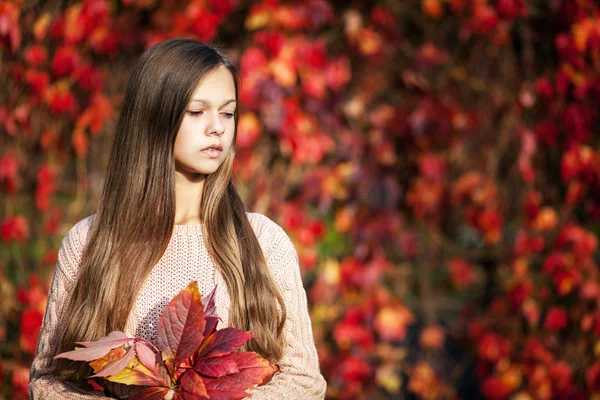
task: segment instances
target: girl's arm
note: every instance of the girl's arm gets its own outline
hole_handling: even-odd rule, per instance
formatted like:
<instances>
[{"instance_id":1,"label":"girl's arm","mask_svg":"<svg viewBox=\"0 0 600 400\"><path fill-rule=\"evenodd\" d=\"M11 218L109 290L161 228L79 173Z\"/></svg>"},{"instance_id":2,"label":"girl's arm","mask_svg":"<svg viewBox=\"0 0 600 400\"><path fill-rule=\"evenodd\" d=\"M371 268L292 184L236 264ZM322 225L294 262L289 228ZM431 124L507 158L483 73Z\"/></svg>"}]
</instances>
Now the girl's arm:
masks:
<instances>
[{"instance_id":1,"label":"girl's arm","mask_svg":"<svg viewBox=\"0 0 600 400\"><path fill-rule=\"evenodd\" d=\"M251 392L253 399L269 400L294 399L321 399L325 398L326 382L320 371L318 357L314 341L311 323L307 306L307 298L301 277L297 252L289 237L281 227L273 222L274 234L273 241L265 255L267 264L272 272L284 298L287 314L284 331L286 336L287 345L284 349L283 357L279 363L280 371L274 375L271 381L264 386L260 386Z\"/></svg>"},{"instance_id":2,"label":"girl's arm","mask_svg":"<svg viewBox=\"0 0 600 400\"><path fill-rule=\"evenodd\" d=\"M82 393L68 383L60 380L51 374L51 366L54 361L53 357L56 353L59 339L64 327L64 313L67 307L71 292L74 285L73 272L77 270L83 248L83 243L81 236L87 228L82 221L73 227L62 242L58 255L58 261L53 276L45 312L37 345L36 353L31 367L30 382L28 389L29 399L33 400L42 399L46 400L63 399L83 400L88 399L93 400L109 398L98 394Z\"/></svg>"}]
</instances>

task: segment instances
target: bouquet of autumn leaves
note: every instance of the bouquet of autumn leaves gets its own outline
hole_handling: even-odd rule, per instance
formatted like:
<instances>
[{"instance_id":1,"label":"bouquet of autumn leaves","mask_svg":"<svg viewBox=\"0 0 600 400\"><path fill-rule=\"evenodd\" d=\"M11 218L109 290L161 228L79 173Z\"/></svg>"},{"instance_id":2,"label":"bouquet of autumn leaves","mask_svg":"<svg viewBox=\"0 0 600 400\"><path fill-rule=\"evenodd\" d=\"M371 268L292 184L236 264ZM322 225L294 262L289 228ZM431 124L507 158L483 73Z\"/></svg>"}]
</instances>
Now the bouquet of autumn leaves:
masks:
<instances>
[{"instance_id":1,"label":"bouquet of autumn leaves","mask_svg":"<svg viewBox=\"0 0 600 400\"><path fill-rule=\"evenodd\" d=\"M133 395L131 400L185 399L240 399L251 396L245 391L269 381L278 368L255 353L236 351L254 336L241 330L229 327L217 330L219 318L215 316L214 289L204 307L196 280L192 282L173 298L159 317L158 330L158 349L152 342L139 338L132 338L119 331L114 331L96 341L75 343L82 346L70 351L58 354L53 358L65 358L77 361L88 361L95 374L89 378L100 378L123 384L148 386Z\"/></svg>"}]
</instances>

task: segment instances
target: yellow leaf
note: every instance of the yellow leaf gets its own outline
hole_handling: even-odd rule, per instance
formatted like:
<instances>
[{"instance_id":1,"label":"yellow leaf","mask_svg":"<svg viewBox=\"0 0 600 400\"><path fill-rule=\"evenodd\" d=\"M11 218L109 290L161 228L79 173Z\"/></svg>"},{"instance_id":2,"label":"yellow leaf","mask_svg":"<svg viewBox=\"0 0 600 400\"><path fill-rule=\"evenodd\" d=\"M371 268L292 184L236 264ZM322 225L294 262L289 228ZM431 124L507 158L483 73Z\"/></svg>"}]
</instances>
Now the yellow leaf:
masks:
<instances>
[{"instance_id":1,"label":"yellow leaf","mask_svg":"<svg viewBox=\"0 0 600 400\"><path fill-rule=\"evenodd\" d=\"M272 13L267 10L262 10L251 14L246 21L245 25L246 29L253 30L261 29L267 25L271 21L272 17Z\"/></svg>"},{"instance_id":2,"label":"yellow leaf","mask_svg":"<svg viewBox=\"0 0 600 400\"><path fill-rule=\"evenodd\" d=\"M130 385L164 386L165 385L164 381L152 371L143 365L135 355L123 370L107 378L106 379L112 382Z\"/></svg>"}]
</instances>

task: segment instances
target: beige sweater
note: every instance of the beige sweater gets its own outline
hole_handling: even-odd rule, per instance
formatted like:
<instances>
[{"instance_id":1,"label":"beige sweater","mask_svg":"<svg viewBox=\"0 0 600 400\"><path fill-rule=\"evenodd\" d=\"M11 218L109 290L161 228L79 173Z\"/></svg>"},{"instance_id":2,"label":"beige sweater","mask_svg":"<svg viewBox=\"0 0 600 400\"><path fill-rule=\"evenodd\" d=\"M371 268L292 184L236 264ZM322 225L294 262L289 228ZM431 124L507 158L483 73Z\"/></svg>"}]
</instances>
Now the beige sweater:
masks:
<instances>
[{"instance_id":1,"label":"beige sweater","mask_svg":"<svg viewBox=\"0 0 600 400\"><path fill-rule=\"evenodd\" d=\"M288 344L279 365L280 369L269 383L250 392L253 399L322 399L325 395L326 383L320 372L307 305L307 300L300 273L297 252L289 237L281 227L269 218L259 213L247 213L265 256L267 264L285 300L287 311L285 333ZM225 282L210 258L203 243L201 225L176 225L167 249L144 283L129 316L125 330L128 335L150 340L157 344L157 333L158 317L170 299L193 280L197 280L201 294L209 294L217 284L216 301L217 314L223 321L220 328L228 325L229 299ZM58 380L48 374L63 326L62 319L78 274L81 257L95 215L91 215L74 225L62 242L52 281L35 357L32 364L29 391L29 399L97 399L106 397L78 392L66 383Z\"/></svg>"}]
</instances>

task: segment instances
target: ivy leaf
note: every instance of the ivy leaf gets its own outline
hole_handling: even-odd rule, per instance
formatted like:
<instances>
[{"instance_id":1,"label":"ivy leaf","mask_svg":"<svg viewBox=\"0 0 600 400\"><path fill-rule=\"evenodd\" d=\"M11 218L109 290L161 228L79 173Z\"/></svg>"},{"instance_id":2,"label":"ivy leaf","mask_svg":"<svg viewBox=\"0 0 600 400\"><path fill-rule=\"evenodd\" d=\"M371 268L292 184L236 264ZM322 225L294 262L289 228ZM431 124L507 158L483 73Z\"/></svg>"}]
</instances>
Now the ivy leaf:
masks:
<instances>
[{"instance_id":1,"label":"ivy leaf","mask_svg":"<svg viewBox=\"0 0 600 400\"><path fill-rule=\"evenodd\" d=\"M175 296L165 308L159 318L158 331L158 338L159 346L163 353L163 358L167 366L172 370L179 367L182 362L193 354L202 342L205 324L204 313L202 305L201 298L196 281L192 281L188 286Z\"/></svg>"},{"instance_id":2,"label":"ivy leaf","mask_svg":"<svg viewBox=\"0 0 600 400\"><path fill-rule=\"evenodd\" d=\"M229 327L217 331L206 338L198 352L198 357L203 358L215 357L229 354L238 349L247 342L246 341L256 336L236 328Z\"/></svg>"}]
</instances>

